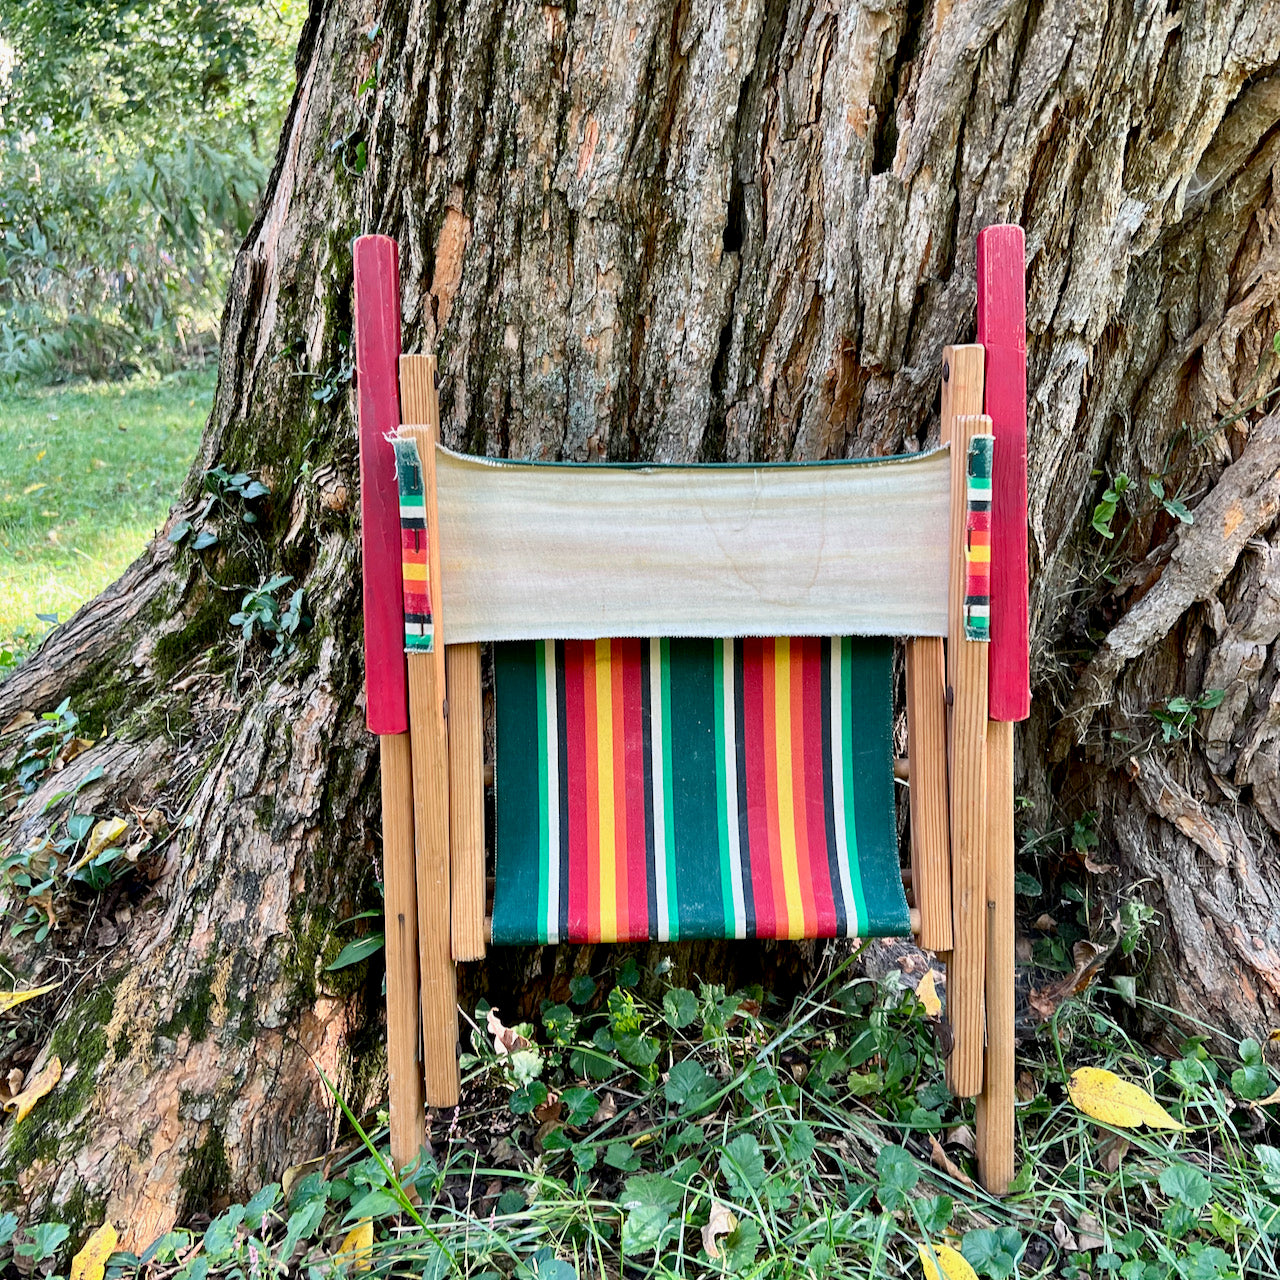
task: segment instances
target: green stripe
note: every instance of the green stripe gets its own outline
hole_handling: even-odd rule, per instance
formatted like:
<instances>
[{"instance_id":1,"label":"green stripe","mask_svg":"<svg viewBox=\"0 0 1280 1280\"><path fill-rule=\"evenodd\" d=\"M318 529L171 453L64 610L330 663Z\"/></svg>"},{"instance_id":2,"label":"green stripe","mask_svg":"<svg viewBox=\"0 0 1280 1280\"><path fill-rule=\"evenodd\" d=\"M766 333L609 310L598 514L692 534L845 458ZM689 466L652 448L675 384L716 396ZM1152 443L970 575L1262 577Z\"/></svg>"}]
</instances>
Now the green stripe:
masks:
<instances>
[{"instance_id":1,"label":"green stripe","mask_svg":"<svg viewBox=\"0 0 1280 1280\"><path fill-rule=\"evenodd\" d=\"M497 807L495 840L497 882L502 891L495 894L493 925L494 945L525 943L538 936L528 919L532 904L538 900L540 872L540 832L530 816L539 812L539 758L543 752L528 741L538 718L537 660L533 641L495 645L495 783L502 801Z\"/></svg>"},{"instance_id":2,"label":"green stripe","mask_svg":"<svg viewBox=\"0 0 1280 1280\"><path fill-rule=\"evenodd\" d=\"M860 856L857 869L861 892L861 908L867 913L867 936L904 936L910 932L899 863L892 764L893 753L892 734L893 652L891 640L854 637L846 641L851 706L857 709L858 730L852 753L852 769L858 802L856 812Z\"/></svg>"},{"instance_id":3,"label":"green stripe","mask_svg":"<svg viewBox=\"0 0 1280 1280\"><path fill-rule=\"evenodd\" d=\"M728 826L728 810L731 800L728 791L728 779L726 762L725 717L725 698L733 696L733 691L724 688L724 641L716 638L713 649L713 664L716 776L716 808L718 843L720 859L722 901L724 905L725 937L732 938L736 936L731 857Z\"/></svg>"},{"instance_id":4,"label":"green stripe","mask_svg":"<svg viewBox=\"0 0 1280 1280\"><path fill-rule=\"evenodd\" d=\"M845 637L840 643L841 663L841 698L839 707L841 751L843 769L844 815L850 874L854 897L852 908L858 926L849 932L861 938L867 937L868 914L860 873L861 855L856 818L857 811L860 806L855 795L855 771L853 765L853 708L857 706L852 689L851 641Z\"/></svg>"},{"instance_id":5,"label":"green stripe","mask_svg":"<svg viewBox=\"0 0 1280 1280\"><path fill-rule=\"evenodd\" d=\"M673 769L671 730L671 669L670 640L663 638L660 643L662 699L662 723L660 729L661 752L663 760L665 873L669 940L678 940L680 933L674 857L675 841Z\"/></svg>"},{"instance_id":6,"label":"green stripe","mask_svg":"<svg viewBox=\"0 0 1280 1280\"><path fill-rule=\"evenodd\" d=\"M676 892L681 938L723 937L724 906L721 891L721 868L717 820L714 645L710 639L670 639L670 717L668 728L673 768Z\"/></svg>"},{"instance_id":7,"label":"green stripe","mask_svg":"<svg viewBox=\"0 0 1280 1280\"><path fill-rule=\"evenodd\" d=\"M535 677L538 685L536 698L537 716L539 823L538 907L537 924L537 935L540 942L548 942L547 916L550 860L549 833L550 802L549 791L548 739L548 711L545 697L548 654L546 641L537 641L536 646ZM551 656L554 662L554 645ZM549 749L556 750L555 743Z\"/></svg>"}]
</instances>

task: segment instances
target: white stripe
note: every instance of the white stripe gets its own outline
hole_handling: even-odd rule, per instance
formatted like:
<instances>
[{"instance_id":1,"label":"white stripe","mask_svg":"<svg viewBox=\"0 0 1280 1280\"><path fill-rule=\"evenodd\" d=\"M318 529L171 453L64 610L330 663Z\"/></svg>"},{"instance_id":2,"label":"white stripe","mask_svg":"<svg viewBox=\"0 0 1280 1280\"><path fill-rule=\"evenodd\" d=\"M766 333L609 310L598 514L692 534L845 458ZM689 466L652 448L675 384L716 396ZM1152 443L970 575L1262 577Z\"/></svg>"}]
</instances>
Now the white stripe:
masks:
<instances>
[{"instance_id":1,"label":"white stripe","mask_svg":"<svg viewBox=\"0 0 1280 1280\"><path fill-rule=\"evenodd\" d=\"M738 812L739 802L737 768L734 664L735 644L731 637L723 641L723 687L726 796L726 827L728 835L735 928L735 938L746 938L746 920Z\"/></svg>"},{"instance_id":2,"label":"white stripe","mask_svg":"<svg viewBox=\"0 0 1280 1280\"><path fill-rule=\"evenodd\" d=\"M548 899L547 934L550 945L558 943L560 849L558 715L555 651L555 642L548 641L543 644L547 739L542 748L547 759L548 779L547 827L548 843Z\"/></svg>"},{"instance_id":3,"label":"white stripe","mask_svg":"<svg viewBox=\"0 0 1280 1280\"><path fill-rule=\"evenodd\" d=\"M842 664L844 639L833 636L830 647L831 685L830 720L831 724L831 761L833 785L833 816L837 846L840 883L845 906L846 920L846 936L857 937L859 923L849 868L850 862L846 828L843 751L844 747L843 713L845 699L842 687Z\"/></svg>"},{"instance_id":4,"label":"white stripe","mask_svg":"<svg viewBox=\"0 0 1280 1280\"><path fill-rule=\"evenodd\" d=\"M657 917L657 937L660 942L670 939L667 892L667 852L665 844L665 789L663 769L662 746L664 732L661 667L661 639L649 639L649 662L651 725L651 766L653 801L654 850Z\"/></svg>"}]
</instances>

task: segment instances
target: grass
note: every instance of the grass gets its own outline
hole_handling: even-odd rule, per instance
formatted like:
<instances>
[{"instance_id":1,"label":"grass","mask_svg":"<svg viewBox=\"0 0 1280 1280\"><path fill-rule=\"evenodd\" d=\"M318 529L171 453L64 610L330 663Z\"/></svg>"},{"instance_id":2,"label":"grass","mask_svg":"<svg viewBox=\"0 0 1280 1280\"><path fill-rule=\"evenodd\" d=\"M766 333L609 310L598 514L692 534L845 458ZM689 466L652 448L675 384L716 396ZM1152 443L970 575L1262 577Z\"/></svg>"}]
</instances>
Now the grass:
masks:
<instances>
[{"instance_id":1,"label":"grass","mask_svg":"<svg viewBox=\"0 0 1280 1280\"><path fill-rule=\"evenodd\" d=\"M0 516L0 647L25 651L48 626L38 615L63 620L119 576L163 523L196 450L212 400L215 372L211 369L156 378L138 375L128 381L0 391Z\"/></svg>"},{"instance_id":2,"label":"grass","mask_svg":"<svg viewBox=\"0 0 1280 1280\"><path fill-rule=\"evenodd\" d=\"M1247 1049L1243 1068L1214 1062L1201 1039L1179 1034L1168 1011L1148 1003L1144 1010L1180 1048L1175 1056L1159 1058L1133 1041L1115 1015L1121 1004L1104 990L1068 1001L1020 1055L1019 1175L1010 1195L999 1201L972 1185L965 1143L973 1105L946 1093L932 1023L901 973L863 979L847 957L790 1008L777 1007L759 990L732 995L702 983L690 991L625 959L602 984L580 975L501 1054L482 1005L465 1055L463 1106L433 1119L432 1147L415 1169L396 1172L386 1156L384 1114L357 1119L343 1103L347 1139L338 1151L295 1169L204 1225L172 1232L140 1255L115 1253L106 1280L241 1280L245 1277L416 1276L426 1280L573 1280L586 1277L731 1275L782 1280L848 1280L928 1275L920 1251L956 1249L972 1269L943 1254L947 1277L1155 1280L1249 1280L1280 1274L1280 1157L1268 1104L1242 1101L1272 1090L1270 1071ZM1121 1130L1087 1117L1071 1103L1063 1074L1083 1065L1105 1066L1152 1091L1186 1131ZM55 1227L27 1223L13 1241L21 1252Z\"/></svg>"}]
</instances>

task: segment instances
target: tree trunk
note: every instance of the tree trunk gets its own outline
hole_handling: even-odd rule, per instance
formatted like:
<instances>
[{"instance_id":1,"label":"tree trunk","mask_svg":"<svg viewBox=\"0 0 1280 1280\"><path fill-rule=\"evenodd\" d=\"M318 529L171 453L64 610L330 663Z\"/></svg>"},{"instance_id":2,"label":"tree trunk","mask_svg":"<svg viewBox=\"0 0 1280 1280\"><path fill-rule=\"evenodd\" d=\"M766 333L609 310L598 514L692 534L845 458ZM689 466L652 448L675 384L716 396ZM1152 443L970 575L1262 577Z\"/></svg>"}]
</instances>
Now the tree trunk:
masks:
<instances>
[{"instance_id":1,"label":"tree trunk","mask_svg":"<svg viewBox=\"0 0 1280 1280\"><path fill-rule=\"evenodd\" d=\"M766 5L759 0L600 0L588 6L481 0L467 6L316 0L298 51L298 86L263 212L238 257L224 321L219 391L197 462L168 527L200 510L201 473L216 464L257 473L272 487L259 522L198 553L160 537L121 581L59 630L0 690L0 722L69 699L97 746L69 763L11 818L12 848L38 838L67 806L43 801L103 765L75 805L99 815L160 808L166 825L132 876L102 899L81 898L44 945L18 938L7 959L20 976L65 979L14 1061L58 1053L63 1082L25 1122L5 1129L0 1168L37 1212L127 1223L135 1243L326 1148L335 1124L319 1071L362 1104L380 1091L380 974L326 970L360 909L378 905L376 745L363 728L356 445L348 369L352 236L376 229L401 241L405 348L440 352L444 439L474 453L568 459L812 459L917 450L935 436L941 346L973 338L975 233L988 222L1018 220L1028 230L1035 715L1019 736L1021 784L1040 830L1096 811L1108 892L1138 894L1160 912L1146 992L1238 1032L1266 1030L1280 1017L1280 692L1273 643L1280 632L1279 417L1237 410L1273 385L1280 282L1280 31L1262 0L1100 6L1057 0ZM313 626L282 661L229 626L244 591L279 572L304 585ZM1226 699L1171 747L1153 741L1152 704L1219 688ZM1109 544L1089 527L1093 506L1117 470L1136 481ZM1151 477L1197 512L1179 527L1147 487ZM684 963L725 968L725 947ZM562 973L579 957L548 952Z\"/></svg>"}]
</instances>

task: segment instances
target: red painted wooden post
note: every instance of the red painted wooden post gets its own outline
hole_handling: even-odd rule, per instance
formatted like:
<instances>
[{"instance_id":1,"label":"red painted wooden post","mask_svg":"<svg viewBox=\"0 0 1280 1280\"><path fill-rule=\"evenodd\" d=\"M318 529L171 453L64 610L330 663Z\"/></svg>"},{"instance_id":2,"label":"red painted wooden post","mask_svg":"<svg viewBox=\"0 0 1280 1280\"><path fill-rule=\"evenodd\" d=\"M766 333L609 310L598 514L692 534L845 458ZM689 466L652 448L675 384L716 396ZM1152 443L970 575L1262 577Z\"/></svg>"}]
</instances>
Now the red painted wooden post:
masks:
<instances>
[{"instance_id":1,"label":"red painted wooden post","mask_svg":"<svg viewBox=\"0 0 1280 1280\"><path fill-rule=\"evenodd\" d=\"M1028 632L1026 370L1024 236L1020 226L998 225L985 228L978 236L977 341L986 349L986 414L992 418L995 438L993 485L989 715L992 720L1015 721L1027 718L1030 708Z\"/></svg>"},{"instance_id":2,"label":"red painted wooden post","mask_svg":"<svg viewBox=\"0 0 1280 1280\"><path fill-rule=\"evenodd\" d=\"M367 722L370 731L379 735L408 733L408 721L398 494L394 454L386 435L399 427L398 364L401 342L397 244L389 237L368 234L354 241L357 387L358 400Z\"/></svg>"},{"instance_id":3,"label":"red painted wooden post","mask_svg":"<svg viewBox=\"0 0 1280 1280\"><path fill-rule=\"evenodd\" d=\"M1006 1192L1015 1174L1015 972L1014 874L1015 870L1013 722L1029 715L1027 540L1025 278L1023 231L1017 226L987 227L978 238L978 339L985 350L985 407L994 430L993 508L989 717L986 741L987 783L985 894L987 940L985 986L986 1038L982 1093L976 1106L978 1167L984 1187L997 1195Z\"/></svg>"},{"instance_id":4,"label":"red painted wooden post","mask_svg":"<svg viewBox=\"0 0 1280 1280\"><path fill-rule=\"evenodd\" d=\"M398 491L393 448L385 437L400 426L398 383L400 332L398 254L394 239L370 235L354 241L355 308L360 452L367 713L368 728L379 736L382 786L388 1065L391 1151L398 1169L415 1162L426 1139L424 1080L419 1060L420 984L411 745L409 735L401 582L401 546Z\"/></svg>"}]
</instances>

